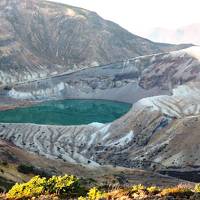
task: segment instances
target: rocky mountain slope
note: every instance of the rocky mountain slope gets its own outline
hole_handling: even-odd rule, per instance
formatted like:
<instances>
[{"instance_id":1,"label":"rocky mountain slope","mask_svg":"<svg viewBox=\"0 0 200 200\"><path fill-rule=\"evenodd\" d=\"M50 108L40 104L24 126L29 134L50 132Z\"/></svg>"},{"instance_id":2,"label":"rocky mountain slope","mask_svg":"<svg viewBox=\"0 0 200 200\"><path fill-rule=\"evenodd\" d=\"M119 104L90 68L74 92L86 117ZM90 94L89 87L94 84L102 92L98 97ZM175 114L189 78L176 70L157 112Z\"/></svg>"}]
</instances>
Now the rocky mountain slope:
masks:
<instances>
[{"instance_id":1,"label":"rocky mountain slope","mask_svg":"<svg viewBox=\"0 0 200 200\"><path fill-rule=\"evenodd\" d=\"M18 84L8 90L7 88L0 90L1 94L5 96L17 99L28 99L33 101L38 100L65 98L74 98L105 99L122 101L131 103L135 103L142 98L152 96L171 93L173 88L177 86L185 83L191 80L198 80L200 69L199 67L200 63L198 55L200 54L200 48L196 46L182 50L167 53L155 54L147 56L142 56L103 66L86 69L66 75L60 75L49 78Z\"/></svg>"},{"instance_id":2,"label":"rocky mountain slope","mask_svg":"<svg viewBox=\"0 0 200 200\"><path fill-rule=\"evenodd\" d=\"M56 126L25 124L1 124L0 129L0 137L11 142L20 147L29 151L37 153L53 159L59 158L67 162L83 164L96 168L101 165L110 164L131 168L135 167L139 168L155 170L165 170L170 167L175 168L187 168L192 166L197 169L200 165L199 150L200 90L199 75L198 71L200 66L199 59L199 47L193 47L191 48L169 53L140 57L138 63L142 60L141 65L138 69L143 69L135 78L139 80L135 84L144 88L146 98L143 98L133 104L133 108L123 117L109 124L105 124L93 123L88 125L78 126ZM167 91L169 95L162 95L149 97L147 92L159 87L159 91ZM120 80L126 80L125 83L134 81L134 77L128 77L129 73L123 73ZM135 62L135 58L126 64L128 70L137 69L133 64L130 68L130 63ZM104 68L108 74L110 65ZM76 77L80 77L75 73L68 76ZM32 88L38 89L32 86L33 82L31 82L29 90ZM130 91L124 90L127 95ZM104 72L103 68L99 68L99 70ZM45 85L44 82L37 85ZM81 73L81 77L84 71L76 73ZM18 87L23 88L23 84ZM67 79L65 75L63 80ZM155 71L155 73L150 72Z\"/></svg>"},{"instance_id":3,"label":"rocky mountain slope","mask_svg":"<svg viewBox=\"0 0 200 200\"><path fill-rule=\"evenodd\" d=\"M75 165L68 162L64 162L59 159L54 160L50 159L31 153L29 153L15 146L11 143L0 140L0 191L5 191L11 187L15 182L21 182L28 181L32 177L39 174L42 176L46 176L48 177L53 175L72 174L85 179L85 183L89 186L101 183L108 184L119 184L124 185L144 183L144 184L148 183L148 185L155 185L159 181L158 185L163 186L175 185L181 182L178 179L172 178L155 173L137 169L131 169L120 167L102 166L95 168L79 165Z\"/></svg>"},{"instance_id":4,"label":"rocky mountain slope","mask_svg":"<svg viewBox=\"0 0 200 200\"><path fill-rule=\"evenodd\" d=\"M200 107L200 96L199 85L198 83L181 86L175 90L173 96L164 95L153 97L149 97L141 100L134 104L132 110L126 115L110 124L92 124L81 126L54 126L26 124L1 124L0 129L0 137L10 141L20 147L46 156L50 158L61 158L66 161L74 163L79 163L88 164L92 166L97 166L100 164L110 164L128 167L140 167L140 164L144 164L144 167L156 167L171 166L187 166L187 164L200 165L198 146L199 141L198 136L199 124L198 126ZM183 142L181 138L184 138Z\"/></svg>"},{"instance_id":5,"label":"rocky mountain slope","mask_svg":"<svg viewBox=\"0 0 200 200\"><path fill-rule=\"evenodd\" d=\"M171 50L180 49L189 45L174 45L155 43L130 33L114 23L103 19L95 13L84 9L40 0L0 0L0 80L2 85L26 81L69 72L82 68L100 65L123 60L133 57L143 55L161 52L165 52Z\"/></svg>"}]
</instances>

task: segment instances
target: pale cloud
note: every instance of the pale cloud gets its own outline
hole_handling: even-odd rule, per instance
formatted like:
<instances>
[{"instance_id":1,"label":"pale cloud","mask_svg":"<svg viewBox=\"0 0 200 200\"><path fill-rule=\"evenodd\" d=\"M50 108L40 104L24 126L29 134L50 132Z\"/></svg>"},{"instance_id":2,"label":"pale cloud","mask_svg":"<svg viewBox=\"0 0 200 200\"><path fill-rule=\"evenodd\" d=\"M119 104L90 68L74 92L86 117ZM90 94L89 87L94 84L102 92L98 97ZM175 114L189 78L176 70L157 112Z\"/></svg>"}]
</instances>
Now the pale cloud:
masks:
<instances>
[{"instance_id":1,"label":"pale cloud","mask_svg":"<svg viewBox=\"0 0 200 200\"><path fill-rule=\"evenodd\" d=\"M194 23L200 23L200 0L52 0L50 1L60 2L84 8L97 12L101 16L106 19L111 20L119 24L123 27L136 34L143 35L147 30L155 27L174 28Z\"/></svg>"}]
</instances>

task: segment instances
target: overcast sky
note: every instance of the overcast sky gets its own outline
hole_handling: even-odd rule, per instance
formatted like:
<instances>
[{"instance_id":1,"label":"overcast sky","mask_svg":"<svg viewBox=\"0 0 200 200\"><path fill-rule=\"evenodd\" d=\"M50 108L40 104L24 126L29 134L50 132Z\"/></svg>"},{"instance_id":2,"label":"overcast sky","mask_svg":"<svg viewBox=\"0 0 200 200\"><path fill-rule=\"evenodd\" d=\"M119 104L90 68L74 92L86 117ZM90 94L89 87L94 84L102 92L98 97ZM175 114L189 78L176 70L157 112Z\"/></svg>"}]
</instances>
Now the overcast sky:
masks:
<instances>
[{"instance_id":1,"label":"overcast sky","mask_svg":"<svg viewBox=\"0 0 200 200\"><path fill-rule=\"evenodd\" d=\"M133 33L141 35L147 30L156 27L173 28L177 28L186 25L200 22L200 0L50 0L53 1L60 2L84 8L95 11L101 16L106 19L111 20L119 24Z\"/></svg>"}]
</instances>

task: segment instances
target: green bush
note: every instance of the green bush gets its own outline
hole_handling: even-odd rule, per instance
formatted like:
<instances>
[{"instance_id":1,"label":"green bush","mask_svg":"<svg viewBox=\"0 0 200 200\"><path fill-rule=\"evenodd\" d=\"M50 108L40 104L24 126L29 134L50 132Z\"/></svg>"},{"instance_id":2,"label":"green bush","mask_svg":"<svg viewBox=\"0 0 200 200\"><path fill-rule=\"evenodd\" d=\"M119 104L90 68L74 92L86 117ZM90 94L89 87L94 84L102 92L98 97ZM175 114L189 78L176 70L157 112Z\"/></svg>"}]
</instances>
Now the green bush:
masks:
<instances>
[{"instance_id":1,"label":"green bush","mask_svg":"<svg viewBox=\"0 0 200 200\"><path fill-rule=\"evenodd\" d=\"M18 164L17 170L21 173L25 174L29 174L38 175L42 177L49 177L51 176L49 172L47 170L39 168L29 164L20 164L19 166Z\"/></svg>"},{"instance_id":2,"label":"green bush","mask_svg":"<svg viewBox=\"0 0 200 200\"><path fill-rule=\"evenodd\" d=\"M30 174L34 172L34 166L26 164L20 164L17 168L18 171L25 174Z\"/></svg>"}]
</instances>

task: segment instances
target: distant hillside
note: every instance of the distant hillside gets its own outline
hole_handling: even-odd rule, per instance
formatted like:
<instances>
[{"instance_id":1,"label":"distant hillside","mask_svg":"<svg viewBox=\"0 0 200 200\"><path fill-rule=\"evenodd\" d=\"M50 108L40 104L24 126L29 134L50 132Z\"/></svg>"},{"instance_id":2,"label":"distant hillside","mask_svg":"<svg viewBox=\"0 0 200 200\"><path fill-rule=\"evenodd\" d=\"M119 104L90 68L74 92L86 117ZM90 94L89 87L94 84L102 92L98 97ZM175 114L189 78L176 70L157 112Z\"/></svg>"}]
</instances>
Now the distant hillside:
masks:
<instances>
[{"instance_id":1,"label":"distant hillside","mask_svg":"<svg viewBox=\"0 0 200 200\"><path fill-rule=\"evenodd\" d=\"M146 37L154 41L160 42L160 41L168 43L173 43L177 44L184 43L192 43L196 45L200 45L200 23L196 23L198 24L192 24L187 26L181 27L177 29L170 29L160 28L156 28L145 34Z\"/></svg>"},{"instance_id":2,"label":"distant hillside","mask_svg":"<svg viewBox=\"0 0 200 200\"><path fill-rule=\"evenodd\" d=\"M103 19L95 13L84 9L45 1L35 0L0 0L0 79L1 83L6 83L30 80L66 72L70 70L75 70L84 67L95 66L118 61L137 56L161 52L178 49L188 46L182 45L178 46L174 45L155 43L132 34L114 23Z\"/></svg>"}]
</instances>

